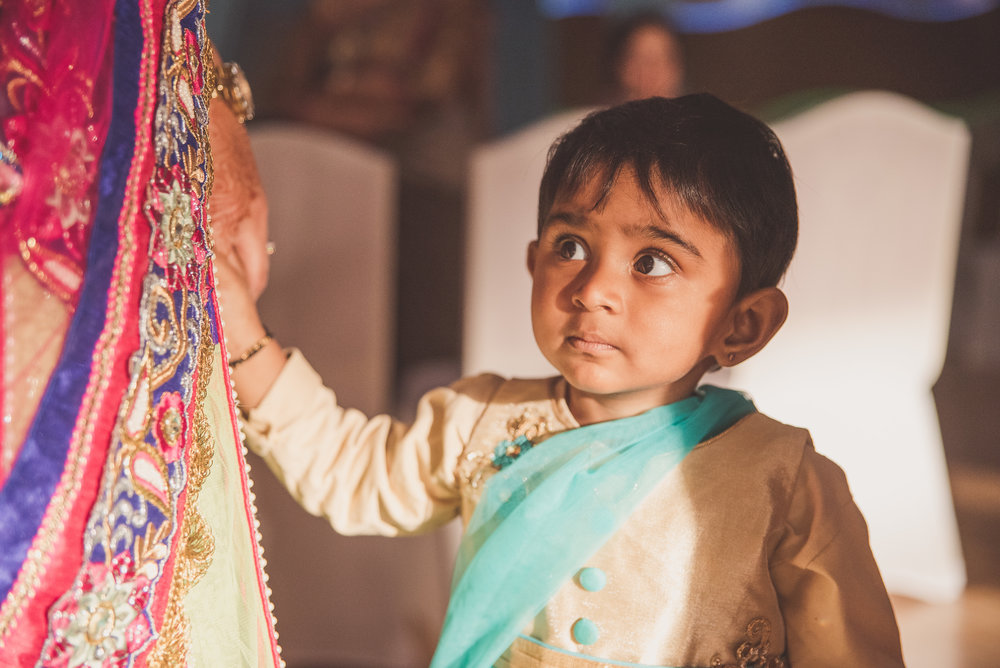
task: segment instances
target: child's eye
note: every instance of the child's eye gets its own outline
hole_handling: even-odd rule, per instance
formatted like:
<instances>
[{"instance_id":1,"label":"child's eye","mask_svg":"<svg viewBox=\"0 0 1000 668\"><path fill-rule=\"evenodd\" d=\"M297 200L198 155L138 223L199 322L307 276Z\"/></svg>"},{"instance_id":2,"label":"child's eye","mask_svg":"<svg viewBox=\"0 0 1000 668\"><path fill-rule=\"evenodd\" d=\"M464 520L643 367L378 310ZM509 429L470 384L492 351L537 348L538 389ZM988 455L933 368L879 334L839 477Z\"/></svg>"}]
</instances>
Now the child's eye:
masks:
<instances>
[{"instance_id":1,"label":"child's eye","mask_svg":"<svg viewBox=\"0 0 1000 668\"><path fill-rule=\"evenodd\" d=\"M665 258L656 254L646 253L637 258L634 263L635 270L641 274L649 276L665 276L674 272L674 268L671 262Z\"/></svg>"},{"instance_id":2,"label":"child's eye","mask_svg":"<svg viewBox=\"0 0 1000 668\"><path fill-rule=\"evenodd\" d=\"M584 247L580 242L572 238L564 238L556 241L556 249L560 257L566 260L586 260L586 253Z\"/></svg>"}]
</instances>

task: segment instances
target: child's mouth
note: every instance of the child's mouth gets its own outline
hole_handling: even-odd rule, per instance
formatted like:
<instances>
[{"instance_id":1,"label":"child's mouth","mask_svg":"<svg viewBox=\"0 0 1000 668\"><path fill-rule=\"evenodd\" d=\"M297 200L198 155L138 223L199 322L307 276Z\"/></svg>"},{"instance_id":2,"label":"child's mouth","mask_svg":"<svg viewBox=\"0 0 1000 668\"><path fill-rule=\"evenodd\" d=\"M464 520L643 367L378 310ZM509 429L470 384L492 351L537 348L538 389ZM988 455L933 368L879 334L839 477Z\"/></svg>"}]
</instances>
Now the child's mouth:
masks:
<instances>
[{"instance_id":1,"label":"child's mouth","mask_svg":"<svg viewBox=\"0 0 1000 668\"><path fill-rule=\"evenodd\" d=\"M582 352L596 353L613 351L617 348L597 337L589 336L569 336L566 341L571 347Z\"/></svg>"}]
</instances>

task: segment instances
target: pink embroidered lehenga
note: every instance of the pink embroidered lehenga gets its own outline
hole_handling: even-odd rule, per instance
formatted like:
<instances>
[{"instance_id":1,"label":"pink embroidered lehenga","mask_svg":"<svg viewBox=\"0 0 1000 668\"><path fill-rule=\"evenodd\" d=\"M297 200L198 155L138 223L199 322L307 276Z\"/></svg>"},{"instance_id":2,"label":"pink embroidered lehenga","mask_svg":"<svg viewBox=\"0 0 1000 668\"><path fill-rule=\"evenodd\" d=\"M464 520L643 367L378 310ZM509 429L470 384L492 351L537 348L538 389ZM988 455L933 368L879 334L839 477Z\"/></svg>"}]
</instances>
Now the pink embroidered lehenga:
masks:
<instances>
[{"instance_id":1,"label":"pink embroidered lehenga","mask_svg":"<svg viewBox=\"0 0 1000 668\"><path fill-rule=\"evenodd\" d=\"M0 73L4 86L0 99L0 286L0 379L0 665L109 666L154 665L275 665L280 663L218 314L211 263L213 240L208 207L213 179L208 127L213 62L204 27L205 0L24 0L0 5Z\"/></svg>"}]
</instances>

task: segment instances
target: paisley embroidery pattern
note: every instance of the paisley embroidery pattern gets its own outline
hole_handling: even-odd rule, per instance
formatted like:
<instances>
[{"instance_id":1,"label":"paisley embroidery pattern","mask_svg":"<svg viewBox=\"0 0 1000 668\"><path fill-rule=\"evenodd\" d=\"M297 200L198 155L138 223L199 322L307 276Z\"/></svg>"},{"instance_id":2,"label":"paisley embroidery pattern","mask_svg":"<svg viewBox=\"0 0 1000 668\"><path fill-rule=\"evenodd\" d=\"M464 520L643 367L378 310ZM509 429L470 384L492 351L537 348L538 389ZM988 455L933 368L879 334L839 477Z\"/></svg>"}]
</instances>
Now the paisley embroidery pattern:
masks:
<instances>
[{"instance_id":1,"label":"paisley embroidery pattern","mask_svg":"<svg viewBox=\"0 0 1000 668\"><path fill-rule=\"evenodd\" d=\"M187 627L182 598L210 567L215 539L198 511L196 501L211 464L214 446L203 407L214 360L211 321L208 220L203 203L211 187L207 132L209 98L203 95L204 4L185 0L168 6L158 76L154 142L157 166L145 192L142 210L149 225L150 262L143 282L139 314L139 344L129 363L130 381L122 405L98 495L84 534L84 564L71 588L58 601L49 616L49 637L42 652L45 665L129 665L155 642L147 665L185 665L187 652Z\"/></svg>"},{"instance_id":2,"label":"paisley embroidery pattern","mask_svg":"<svg viewBox=\"0 0 1000 668\"><path fill-rule=\"evenodd\" d=\"M253 507L221 337L210 261L212 237L206 205L213 186L205 74L210 51L204 25L207 0L27 0L3 5L0 38L0 245L3 393L0 426L0 664L60 666L185 666L219 650L254 664L280 664ZM224 580L232 600L216 617L231 637L223 647L209 647L194 620L213 614L216 584Z\"/></svg>"},{"instance_id":3,"label":"paisley embroidery pattern","mask_svg":"<svg viewBox=\"0 0 1000 668\"><path fill-rule=\"evenodd\" d=\"M183 612L183 598L208 569L211 563L214 549L214 539L203 518L196 512L189 511L185 516L180 531L184 547L175 567L177 571L169 593L166 613L160 633L160 639L148 662L148 666L168 668L184 663L189 624ZM211 463L214 445L210 439L208 421L203 410L208 379L203 379L199 386L195 406L195 437L190 456L190 476L187 493L187 503L194 508ZM211 371L212 347L207 344L202 344L200 365L203 370ZM209 341L208 332L204 331L203 341Z\"/></svg>"}]
</instances>

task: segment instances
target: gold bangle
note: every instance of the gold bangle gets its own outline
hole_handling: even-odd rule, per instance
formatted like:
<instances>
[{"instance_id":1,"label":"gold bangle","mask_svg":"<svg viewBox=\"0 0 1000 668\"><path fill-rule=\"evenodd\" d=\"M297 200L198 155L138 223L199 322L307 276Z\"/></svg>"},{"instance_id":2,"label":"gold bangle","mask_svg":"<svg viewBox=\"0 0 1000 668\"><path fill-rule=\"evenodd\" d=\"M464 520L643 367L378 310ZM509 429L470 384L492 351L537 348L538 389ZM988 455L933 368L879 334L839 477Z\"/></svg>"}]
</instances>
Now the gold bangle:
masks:
<instances>
[{"instance_id":1,"label":"gold bangle","mask_svg":"<svg viewBox=\"0 0 1000 668\"><path fill-rule=\"evenodd\" d=\"M237 358L228 362L231 371L241 364L247 361L259 352L273 340L273 335L265 327L265 335L257 341Z\"/></svg>"},{"instance_id":2,"label":"gold bangle","mask_svg":"<svg viewBox=\"0 0 1000 668\"><path fill-rule=\"evenodd\" d=\"M215 58L216 52L214 44L206 52L207 66L206 70L208 87L212 98L218 97L231 109L241 125L254 118L255 109L251 87L241 67L236 62L224 62L217 64Z\"/></svg>"}]
</instances>

